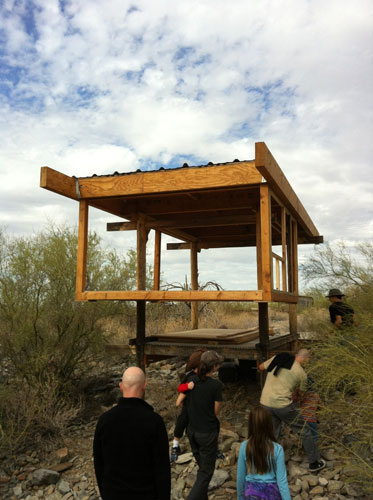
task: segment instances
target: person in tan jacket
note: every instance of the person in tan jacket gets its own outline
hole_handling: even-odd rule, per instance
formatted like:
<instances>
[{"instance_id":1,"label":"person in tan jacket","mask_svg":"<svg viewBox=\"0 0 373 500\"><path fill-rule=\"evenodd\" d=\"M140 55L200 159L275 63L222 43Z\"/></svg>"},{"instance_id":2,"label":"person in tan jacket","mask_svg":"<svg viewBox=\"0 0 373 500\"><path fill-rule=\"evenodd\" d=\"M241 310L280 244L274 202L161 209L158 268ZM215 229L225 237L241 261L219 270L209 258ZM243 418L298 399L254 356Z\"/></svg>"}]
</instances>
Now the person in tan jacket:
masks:
<instances>
[{"instance_id":1,"label":"person in tan jacket","mask_svg":"<svg viewBox=\"0 0 373 500\"><path fill-rule=\"evenodd\" d=\"M309 471L314 472L323 469L326 465L324 460L320 459L317 445L314 440L311 432L299 411L295 406L292 400L292 395L294 391L298 389L301 393L305 391L307 386L307 376L303 368L309 361L310 357L310 352L305 349L301 349L295 356L288 353L281 353L260 364L258 369L261 371L267 370L267 375L259 403L271 413L272 417L275 438L278 439L281 431L281 426L282 422L286 423L296 432L302 437L302 444L309 462Z\"/></svg>"}]
</instances>

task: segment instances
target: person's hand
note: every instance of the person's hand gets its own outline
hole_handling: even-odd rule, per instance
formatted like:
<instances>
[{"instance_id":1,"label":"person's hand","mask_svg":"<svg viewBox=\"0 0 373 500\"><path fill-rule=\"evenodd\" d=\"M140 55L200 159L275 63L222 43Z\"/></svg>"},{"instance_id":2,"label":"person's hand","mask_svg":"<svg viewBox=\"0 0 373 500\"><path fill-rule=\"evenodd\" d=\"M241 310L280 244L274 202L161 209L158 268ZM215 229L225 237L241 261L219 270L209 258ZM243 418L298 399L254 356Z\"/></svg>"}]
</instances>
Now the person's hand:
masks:
<instances>
[{"instance_id":1,"label":"person's hand","mask_svg":"<svg viewBox=\"0 0 373 500\"><path fill-rule=\"evenodd\" d=\"M195 385L193 381L192 381L188 383L188 389L191 390L194 388L194 384Z\"/></svg>"}]
</instances>

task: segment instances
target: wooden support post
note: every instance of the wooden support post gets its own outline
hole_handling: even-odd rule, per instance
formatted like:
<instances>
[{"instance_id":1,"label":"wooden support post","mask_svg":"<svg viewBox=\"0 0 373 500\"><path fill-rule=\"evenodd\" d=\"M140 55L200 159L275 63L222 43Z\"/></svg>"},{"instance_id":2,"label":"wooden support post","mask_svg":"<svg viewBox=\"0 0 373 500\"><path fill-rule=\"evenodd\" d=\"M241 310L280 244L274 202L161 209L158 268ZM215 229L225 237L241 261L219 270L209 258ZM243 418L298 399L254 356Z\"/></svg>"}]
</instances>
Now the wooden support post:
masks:
<instances>
[{"instance_id":1,"label":"wooden support post","mask_svg":"<svg viewBox=\"0 0 373 500\"><path fill-rule=\"evenodd\" d=\"M80 294L85 291L87 282L87 259L88 237L88 214L89 206L87 200L81 200L79 206L79 221L78 238L77 261L76 286L76 295Z\"/></svg>"},{"instance_id":2,"label":"wooden support post","mask_svg":"<svg viewBox=\"0 0 373 500\"><path fill-rule=\"evenodd\" d=\"M285 293L287 290L287 282L286 278L287 274L286 269L287 269L286 262L286 211L284 207L281 207L281 228L282 250L282 259L283 257L282 266L282 289Z\"/></svg>"},{"instance_id":3,"label":"wooden support post","mask_svg":"<svg viewBox=\"0 0 373 500\"><path fill-rule=\"evenodd\" d=\"M146 247L148 232L145 226L145 220L141 217L137 223L137 290L146 290ZM145 349L146 323L146 301L137 301L137 312L136 335L136 345L137 365L145 371Z\"/></svg>"},{"instance_id":4,"label":"wooden support post","mask_svg":"<svg viewBox=\"0 0 373 500\"><path fill-rule=\"evenodd\" d=\"M160 288L160 274L161 252L161 231L157 230L155 232L155 238L154 259L154 271L153 290L159 290Z\"/></svg>"},{"instance_id":5,"label":"wooden support post","mask_svg":"<svg viewBox=\"0 0 373 500\"><path fill-rule=\"evenodd\" d=\"M198 260L197 243L192 241L191 246L191 250L190 254L191 262L191 284L192 290L198 290ZM191 329L198 329L198 319L199 321L198 312L198 302L194 301L191 304Z\"/></svg>"},{"instance_id":6,"label":"wooden support post","mask_svg":"<svg viewBox=\"0 0 373 500\"><path fill-rule=\"evenodd\" d=\"M257 271L257 286L258 290L262 290L262 258L261 235L261 227L260 210L260 206L259 206L256 213L256 249Z\"/></svg>"},{"instance_id":7,"label":"wooden support post","mask_svg":"<svg viewBox=\"0 0 373 500\"><path fill-rule=\"evenodd\" d=\"M259 302L258 304L259 336L259 346L261 354L261 361L266 360L268 355L269 335L269 325L268 304L267 302L263 303ZM265 382L266 372L260 372L260 382L262 389Z\"/></svg>"},{"instance_id":8,"label":"wooden support post","mask_svg":"<svg viewBox=\"0 0 373 500\"><path fill-rule=\"evenodd\" d=\"M271 205L269 188L267 184L261 184L260 189L260 209L261 251L262 282L263 300L270 301L271 299L271 294L273 286L272 271L272 252L271 229Z\"/></svg>"},{"instance_id":9,"label":"wooden support post","mask_svg":"<svg viewBox=\"0 0 373 500\"><path fill-rule=\"evenodd\" d=\"M298 253L297 249L298 235L298 227L296 221L292 221L290 228L292 235L292 288L294 293L298 295ZM291 334L297 334L297 304L289 304L289 330Z\"/></svg>"}]
</instances>

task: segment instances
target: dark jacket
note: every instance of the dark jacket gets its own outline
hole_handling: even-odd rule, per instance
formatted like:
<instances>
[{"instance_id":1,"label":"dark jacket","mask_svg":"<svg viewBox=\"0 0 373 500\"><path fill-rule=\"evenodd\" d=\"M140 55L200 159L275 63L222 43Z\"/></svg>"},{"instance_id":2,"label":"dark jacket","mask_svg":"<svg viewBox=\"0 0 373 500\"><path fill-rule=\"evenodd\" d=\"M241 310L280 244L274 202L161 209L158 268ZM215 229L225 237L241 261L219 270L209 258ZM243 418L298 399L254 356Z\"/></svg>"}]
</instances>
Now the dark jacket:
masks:
<instances>
[{"instance_id":1,"label":"dark jacket","mask_svg":"<svg viewBox=\"0 0 373 500\"><path fill-rule=\"evenodd\" d=\"M147 402L138 398L121 398L118 404L100 417L96 427L93 447L95 472L101 496L105 500L169 500L171 487L170 468L167 433L162 419Z\"/></svg>"}]
</instances>

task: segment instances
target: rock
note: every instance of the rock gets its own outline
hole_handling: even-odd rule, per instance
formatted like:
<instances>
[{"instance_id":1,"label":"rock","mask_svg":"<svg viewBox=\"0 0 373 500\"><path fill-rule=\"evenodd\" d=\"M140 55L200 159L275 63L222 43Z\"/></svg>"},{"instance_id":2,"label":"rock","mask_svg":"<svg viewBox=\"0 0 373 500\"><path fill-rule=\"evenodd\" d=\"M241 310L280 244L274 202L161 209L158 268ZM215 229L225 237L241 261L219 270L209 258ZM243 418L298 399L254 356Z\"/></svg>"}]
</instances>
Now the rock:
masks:
<instances>
[{"instance_id":1,"label":"rock","mask_svg":"<svg viewBox=\"0 0 373 500\"><path fill-rule=\"evenodd\" d=\"M220 470L215 470L212 478L211 479L208 489L209 491L216 488L220 487L224 482L228 480L230 476L229 473L225 470Z\"/></svg>"},{"instance_id":2,"label":"rock","mask_svg":"<svg viewBox=\"0 0 373 500\"><path fill-rule=\"evenodd\" d=\"M303 479L307 480L309 486L313 487L319 485L319 480L317 476L311 475L307 475L303 476Z\"/></svg>"},{"instance_id":3,"label":"rock","mask_svg":"<svg viewBox=\"0 0 373 500\"><path fill-rule=\"evenodd\" d=\"M338 480L330 480L327 487L328 488L328 492L333 493L339 493L343 486L343 482Z\"/></svg>"},{"instance_id":4,"label":"rock","mask_svg":"<svg viewBox=\"0 0 373 500\"><path fill-rule=\"evenodd\" d=\"M322 457L328 461L331 461L336 459L337 458L334 449L330 448L331 449L326 449L321 451L321 453Z\"/></svg>"},{"instance_id":5,"label":"rock","mask_svg":"<svg viewBox=\"0 0 373 500\"><path fill-rule=\"evenodd\" d=\"M288 486L292 494L295 495L301 492L301 485L297 484L292 484Z\"/></svg>"},{"instance_id":6,"label":"rock","mask_svg":"<svg viewBox=\"0 0 373 500\"><path fill-rule=\"evenodd\" d=\"M21 485L17 485L17 486L13 488L13 492L15 496L20 497L22 494L23 493Z\"/></svg>"},{"instance_id":7,"label":"rock","mask_svg":"<svg viewBox=\"0 0 373 500\"><path fill-rule=\"evenodd\" d=\"M318 480L320 485L324 487L327 486L328 482L328 480L327 479L323 477L319 477Z\"/></svg>"},{"instance_id":8,"label":"rock","mask_svg":"<svg viewBox=\"0 0 373 500\"><path fill-rule=\"evenodd\" d=\"M57 464L51 467L50 470L52 470L56 472L63 472L69 469L73 466L73 463L71 462L62 462L64 463Z\"/></svg>"},{"instance_id":9,"label":"rock","mask_svg":"<svg viewBox=\"0 0 373 500\"><path fill-rule=\"evenodd\" d=\"M359 493L350 485L349 484L345 484L342 489L341 492L343 495L344 493L346 494L353 497L359 497Z\"/></svg>"},{"instance_id":10,"label":"rock","mask_svg":"<svg viewBox=\"0 0 373 500\"><path fill-rule=\"evenodd\" d=\"M309 494L313 496L315 495L319 495L323 494L324 490L322 486L321 487L320 485L315 487L310 490Z\"/></svg>"},{"instance_id":11,"label":"rock","mask_svg":"<svg viewBox=\"0 0 373 500\"><path fill-rule=\"evenodd\" d=\"M229 429L223 428L221 428L220 431L220 436L225 437L232 437L234 442L238 442L240 439L239 434Z\"/></svg>"},{"instance_id":12,"label":"rock","mask_svg":"<svg viewBox=\"0 0 373 500\"><path fill-rule=\"evenodd\" d=\"M231 447L235 440L231 437L222 442L219 446L220 451L224 453L231 449Z\"/></svg>"},{"instance_id":13,"label":"rock","mask_svg":"<svg viewBox=\"0 0 373 500\"><path fill-rule=\"evenodd\" d=\"M288 467L288 474L290 479L296 476L305 475L306 473L305 469L302 468L293 462L289 462Z\"/></svg>"},{"instance_id":14,"label":"rock","mask_svg":"<svg viewBox=\"0 0 373 500\"><path fill-rule=\"evenodd\" d=\"M45 485L55 484L57 483L60 477L59 473L53 470L43 469L38 469L32 473L32 484L36 485L40 485L47 484Z\"/></svg>"},{"instance_id":15,"label":"rock","mask_svg":"<svg viewBox=\"0 0 373 500\"><path fill-rule=\"evenodd\" d=\"M190 462L193 458L193 453L191 452L187 453L184 454L180 455L179 455L178 459L175 462L175 463L181 465L179 464L184 464Z\"/></svg>"},{"instance_id":16,"label":"rock","mask_svg":"<svg viewBox=\"0 0 373 500\"><path fill-rule=\"evenodd\" d=\"M69 457L69 452L66 446L65 448L61 448L56 451L57 458L59 463L67 462L67 461Z\"/></svg>"},{"instance_id":17,"label":"rock","mask_svg":"<svg viewBox=\"0 0 373 500\"><path fill-rule=\"evenodd\" d=\"M309 484L307 480L303 478L301 482L302 493L303 492L308 492L310 488L309 485Z\"/></svg>"},{"instance_id":18,"label":"rock","mask_svg":"<svg viewBox=\"0 0 373 500\"><path fill-rule=\"evenodd\" d=\"M59 481L57 485L57 490L63 495L64 495L69 492L70 492L70 486L68 482L65 480L63 479Z\"/></svg>"}]
</instances>

